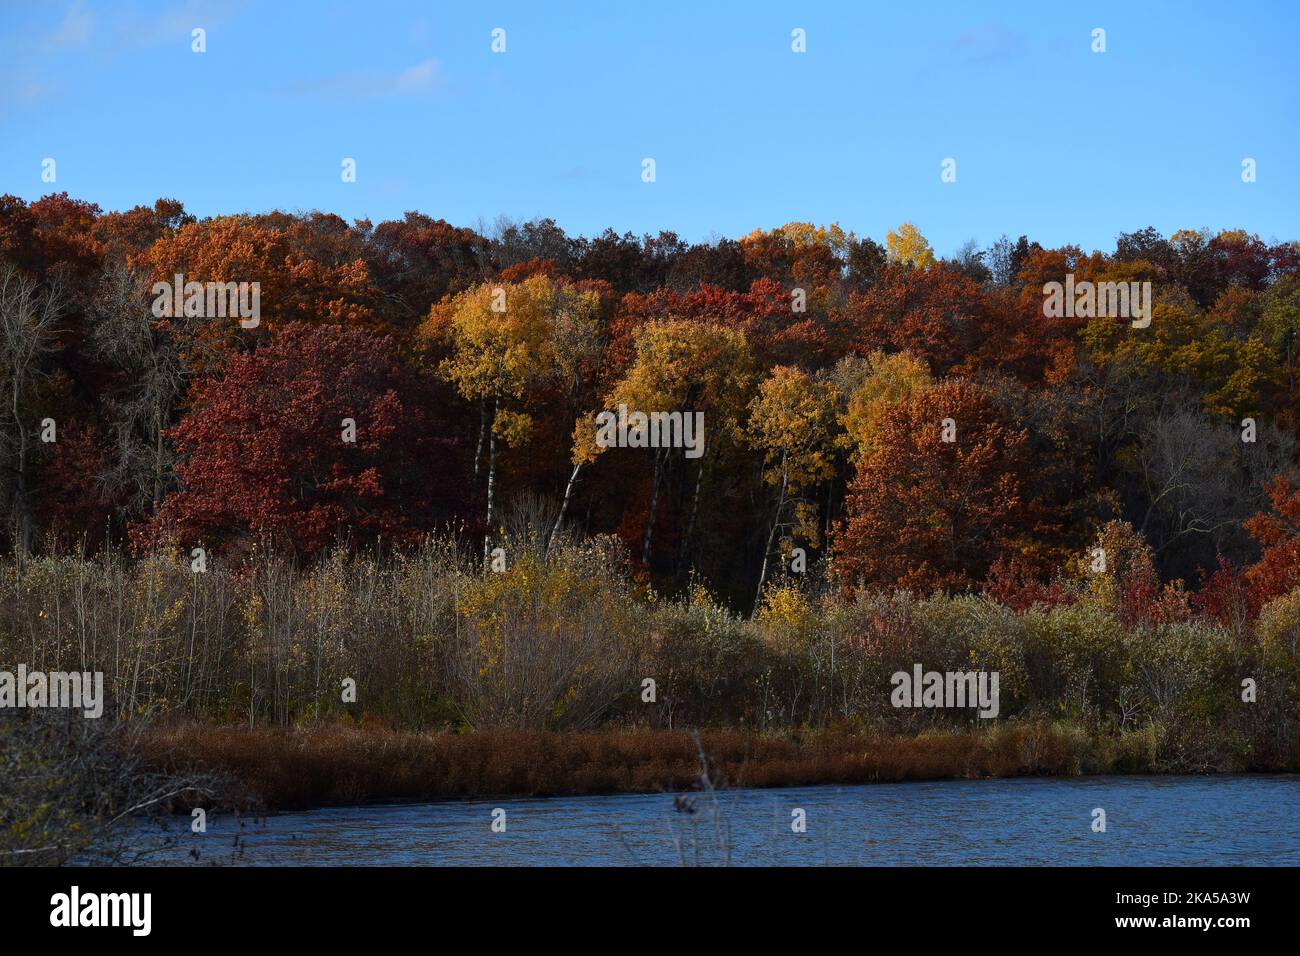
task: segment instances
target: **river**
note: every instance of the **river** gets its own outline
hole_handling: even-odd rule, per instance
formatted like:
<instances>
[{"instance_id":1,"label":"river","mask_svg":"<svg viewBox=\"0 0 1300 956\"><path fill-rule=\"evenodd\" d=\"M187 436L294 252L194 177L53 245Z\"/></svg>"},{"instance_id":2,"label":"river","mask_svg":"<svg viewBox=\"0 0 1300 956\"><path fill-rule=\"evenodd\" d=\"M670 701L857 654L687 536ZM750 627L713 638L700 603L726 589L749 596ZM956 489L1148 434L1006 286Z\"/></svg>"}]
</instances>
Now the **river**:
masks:
<instances>
[{"instance_id":1,"label":"river","mask_svg":"<svg viewBox=\"0 0 1300 956\"><path fill-rule=\"evenodd\" d=\"M507 799L322 809L271 815L261 821L211 816L205 833L191 833L188 820L177 823L170 844L149 857L156 863L231 863L243 865L872 865L1300 865L1300 775L1231 775L1203 777L1147 776L981 780L737 790L696 795L679 810L672 794ZM158 844L160 832L150 827L132 835L136 848ZM1105 832L1096 831L1098 808L1105 812Z\"/></svg>"}]
</instances>

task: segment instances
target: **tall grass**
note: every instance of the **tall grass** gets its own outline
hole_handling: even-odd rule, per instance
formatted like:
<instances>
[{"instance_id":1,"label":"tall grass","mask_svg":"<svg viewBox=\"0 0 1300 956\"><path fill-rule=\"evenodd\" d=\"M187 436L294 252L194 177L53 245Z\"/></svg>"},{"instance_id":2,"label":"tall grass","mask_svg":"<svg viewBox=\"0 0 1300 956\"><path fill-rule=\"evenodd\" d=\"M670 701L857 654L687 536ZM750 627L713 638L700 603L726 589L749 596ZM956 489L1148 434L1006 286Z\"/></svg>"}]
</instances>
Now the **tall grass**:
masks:
<instances>
[{"instance_id":1,"label":"tall grass","mask_svg":"<svg viewBox=\"0 0 1300 956\"><path fill-rule=\"evenodd\" d=\"M468 549L442 538L410 551L374 556L341 550L307 568L265 552L235 568L210 560L206 572L192 573L188 555L158 552L133 560L118 555L0 559L0 666L24 663L34 670L103 670L111 709L119 718L148 714L213 723L288 728L320 721L378 720L396 729L573 731L602 727L733 727L761 733L808 727L900 736L969 729L979 723L971 710L893 708L890 675L920 662L926 669L999 671L1002 721L1066 722L1090 734L1148 732L1170 770L1298 766L1300 600L1288 595L1264 611L1257 629L1223 628L1207 620L1125 626L1116 610L1097 598L1015 612L985 597L869 593L811 596L791 586L773 588L752 619L733 615L699 588L676 600L645 592L623 571L625 556L608 540L546 548L535 541L504 542L508 567L495 573ZM1242 681L1256 682L1257 701L1242 701ZM344 699L348 681L355 682L355 702Z\"/></svg>"},{"instance_id":2,"label":"tall grass","mask_svg":"<svg viewBox=\"0 0 1300 956\"><path fill-rule=\"evenodd\" d=\"M217 771L238 781L259 806L278 810L383 801L634 792L692 792L741 786L754 787L868 783L952 778L1151 771L1154 741L1148 733L1132 732L1115 739L1095 739L1067 726L1016 721L967 732L931 731L919 736L859 735L830 729L763 735L724 727L695 732L629 728L588 731L488 730L471 734L399 731L377 725L321 724L299 729L228 727L183 723L153 730L144 737L144 753L159 772L174 774ZM709 779L702 785L702 764Z\"/></svg>"}]
</instances>

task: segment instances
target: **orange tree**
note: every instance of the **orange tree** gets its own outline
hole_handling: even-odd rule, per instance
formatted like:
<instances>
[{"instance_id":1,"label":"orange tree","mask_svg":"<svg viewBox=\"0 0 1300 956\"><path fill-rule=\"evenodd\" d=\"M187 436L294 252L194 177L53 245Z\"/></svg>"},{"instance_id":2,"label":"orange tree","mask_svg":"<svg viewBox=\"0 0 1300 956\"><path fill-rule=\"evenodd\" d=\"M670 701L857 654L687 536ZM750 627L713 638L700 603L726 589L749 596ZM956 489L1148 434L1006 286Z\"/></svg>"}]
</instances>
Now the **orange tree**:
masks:
<instances>
[{"instance_id":1,"label":"orange tree","mask_svg":"<svg viewBox=\"0 0 1300 956\"><path fill-rule=\"evenodd\" d=\"M927 593L936 589L966 589L984 578L995 560L1011 561L1036 551L1035 533L1041 533L1045 507L1030 495L1026 478L1031 466L1027 432L1010 424L981 387L959 378L917 392L884 410L851 485L835 548L837 572L846 591L860 583L908 588Z\"/></svg>"}]
</instances>

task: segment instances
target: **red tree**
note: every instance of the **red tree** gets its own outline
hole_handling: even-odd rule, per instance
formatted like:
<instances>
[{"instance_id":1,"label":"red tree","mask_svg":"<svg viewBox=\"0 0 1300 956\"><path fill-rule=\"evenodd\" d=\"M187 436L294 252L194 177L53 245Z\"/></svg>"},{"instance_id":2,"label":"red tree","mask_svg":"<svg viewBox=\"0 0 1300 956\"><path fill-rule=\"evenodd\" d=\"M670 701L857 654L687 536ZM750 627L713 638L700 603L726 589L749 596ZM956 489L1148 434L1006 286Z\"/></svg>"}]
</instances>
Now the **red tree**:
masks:
<instances>
[{"instance_id":1,"label":"red tree","mask_svg":"<svg viewBox=\"0 0 1300 956\"><path fill-rule=\"evenodd\" d=\"M753 281L748 292L731 292L715 286L701 286L685 293L662 288L646 295L630 294L623 297L610 328L609 361L620 370L631 363L634 336L638 328L652 321L681 319L707 324L721 325L744 333L758 361L765 367L781 364L796 364L810 369L831 365L848 350L847 342L835 342L835 318L822 312L810 296L804 312L793 312L791 291L768 277Z\"/></svg>"},{"instance_id":2,"label":"red tree","mask_svg":"<svg viewBox=\"0 0 1300 956\"><path fill-rule=\"evenodd\" d=\"M1245 527L1262 548L1260 561L1247 570L1246 574L1258 606L1300 585L1300 490L1284 477L1276 476L1267 487L1272 509L1257 515L1245 522Z\"/></svg>"},{"instance_id":3,"label":"red tree","mask_svg":"<svg viewBox=\"0 0 1300 956\"><path fill-rule=\"evenodd\" d=\"M382 538L402 543L433 527L460 503L462 483L456 480L455 443L441 424L430 420L426 387L396 360L391 339L332 326L309 326L295 322L257 352L233 356L222 377L200 382L194 408L171 433L183 461L177 471L183 488L167 497L155 518L136 535L141 544L169 534L186 544L223 544L233 538L264 535L302 555L316 553L346 533L358 540ZM355 442L344 441L344 418L355 421Z\"/></svg>"},{"instance_id":4,"label":"red tree","mask_svg":"<svg viewBox=\"0 0 1300 956\"><path fill-rule=\"evenodd\" d=\"M979 351L989 332L988 302L979 285L960 272L941 264L929 269L909 269L894 265L887 267L866 294L853 294L845 310L847 319L854 331L858 349L864 353L878 348L888 351L907 350L924 359L936 375L945 375Z\"/></svg>"}]
</instances>

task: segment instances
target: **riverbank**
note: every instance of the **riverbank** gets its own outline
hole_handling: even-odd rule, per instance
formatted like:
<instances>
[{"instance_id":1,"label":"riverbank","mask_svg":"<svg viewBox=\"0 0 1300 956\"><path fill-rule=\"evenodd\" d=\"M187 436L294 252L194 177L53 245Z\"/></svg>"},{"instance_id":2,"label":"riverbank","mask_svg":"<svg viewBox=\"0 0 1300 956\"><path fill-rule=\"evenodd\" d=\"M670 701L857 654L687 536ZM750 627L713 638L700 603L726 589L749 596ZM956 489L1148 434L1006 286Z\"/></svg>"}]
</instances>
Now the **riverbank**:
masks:
<instances>
[{"instance_id":1,"label":"riverbank","mask_svg":"<svg viewBox=\"0 0 1300 956\"><path fill-rule=\"evenodd\" d=\"M544 796L686 791L702 787L703 766L713 787L774 787L1045 775L1168 773L1171 769L1161 757L1161 734L1156 726L1114 735L1091 735L1071 725L1019 722L966 731L933 731L914 736L867 735L829 730L760 734L731 729L705 729L697 737L680 730L623 729L571 732L492 730L468 733L396 731L382 727L333 723L297 729L255 728L186 723L151 729L141 740L143 758L156 769L169 772L209 771L235 781L250 804L271 811L403 801L428 801L506 796ZM1290 761L1202 768L1221 771L1296 771L1300 762Z\"/></svg>"}]
</instances>

